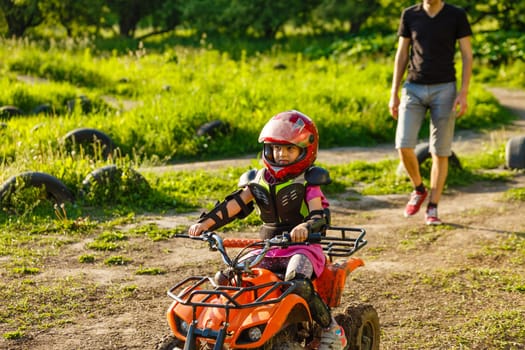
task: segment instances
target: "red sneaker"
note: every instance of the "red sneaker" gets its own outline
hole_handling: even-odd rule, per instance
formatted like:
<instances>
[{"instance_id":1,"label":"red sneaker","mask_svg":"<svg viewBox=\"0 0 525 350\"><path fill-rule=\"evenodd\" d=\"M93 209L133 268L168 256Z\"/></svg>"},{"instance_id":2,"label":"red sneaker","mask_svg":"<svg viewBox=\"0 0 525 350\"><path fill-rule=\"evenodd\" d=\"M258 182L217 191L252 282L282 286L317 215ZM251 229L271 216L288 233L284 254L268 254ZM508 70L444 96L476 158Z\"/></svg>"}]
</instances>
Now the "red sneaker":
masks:
<instances>
[{"instance_id":1,"label":"red sneaker","mask_svg":"<svg viewBox=\"0 0 525 350\"><path fill-rule=\"evenodd\" d=\"M425 221L427 225L440 225L443 223L442 222L438 217L438 213L437 208L428 208L425 215Z\"/></svg>"},{"instance_id":2,"label":"red sneaker","mask_svg":"<svg viewBox=\"0 0 525 350\"><path fill-rule=\"evenodd\" d=\"M409 217L415 215L419 210L422 204L426 198L428 194L428 191L420 192L414 190L411 194L411 195L410 199L406 206L404 214L405 217Z\"/></svg>"}]
</instances>

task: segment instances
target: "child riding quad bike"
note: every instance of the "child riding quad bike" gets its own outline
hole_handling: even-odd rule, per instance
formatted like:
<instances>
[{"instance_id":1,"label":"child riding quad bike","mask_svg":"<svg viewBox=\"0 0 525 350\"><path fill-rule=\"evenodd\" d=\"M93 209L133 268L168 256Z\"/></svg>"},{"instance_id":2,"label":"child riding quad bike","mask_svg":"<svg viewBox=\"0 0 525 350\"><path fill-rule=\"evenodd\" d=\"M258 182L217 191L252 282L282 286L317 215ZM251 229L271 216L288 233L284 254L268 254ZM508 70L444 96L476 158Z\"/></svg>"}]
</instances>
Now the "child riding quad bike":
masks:
<instances>
[{"instance_id":1,"label":"child riding quad bike","mask_svg":"<svg viewBox=\"0 0 525 350\"><path fill-rule=\"evenodd\" d=\"M352 323L336 318L330 308L339 305L345 274L361 264L361 260L348 260L340 269L327 263L334 256L349 256L364 245L363 233L357 238L349 241L345 234L348 229L340 229L341 235L327 241L326 234L330 227L330 213L328 200L320 187L331 183L328 170L314 165L318 151L319 137L317 128L312 119L297 110L275 114L262 129L258 141L263 144L262 158L263 168L249 170L239 178L238 188L188 228L188 235L196 238L202 235L212 248L220 251L228 267L212 279L205 277L190 278L170 289L169 294L175 301L167 315L175 338L185 341L184 349L192 349L201 342L214 345L214 349L231 348L251 348L304 347L322 350L340 350L348 347L348 342L371 349L378 349L379 328L375 311L366 309L364 327L357 326L359 334L353 334L356 328L348 329L348 324L357 325L361 320L352 313ZM207 234L236 220L246 217L256 209L263 224L259 232L260 239L251 243L232 260L224 249L227 245L216 235ZM311 233L323 238L318 242L307 241ZM286 235L287 240L279 239Z\"/></svg>"},{"instance_id":2,"label":"child riding quad bike","mask_svg":"<svg viewBox=\"0 0 525 350\"><path fill-rule=\"evenodd\" d=\"M326 231L327 235L311 234L305 242L295 243L285 234L268 239L222 238L214 232L206 232L199 236L177 235L176 238L188 238L207 242L211 250L219 252L227 266L219 275L228 277L219 279L215 277L197 276L188 277L169 289L168 295L174 299L166 314L172 335L166 337L158 345L157 350L180 349L187 350L201 348L218 350L225 349L318 349L321 329L314 321L308 303L294 291L299 287L294 280L285 282L278 274L256 266L273 247L285 248L293 245L321 244L328 259L322 274L313 281L313 286L329 307L336 307L340 305L346 278L351 271L365 264L361 259L350 256L367 244L365 230L358 228L330 227ZM372 305L350 305L344 312L335 316L337 323L343 327L347 340L346 349L378 350L380 333L378 314ZM228 255L226 248L241 248L233 258ZM349 231L358 233L357 237L349 237ZM335 262L332 258L351 257ZM338 236L329 236L336 231Z\"/></svg>"}]
</instances>

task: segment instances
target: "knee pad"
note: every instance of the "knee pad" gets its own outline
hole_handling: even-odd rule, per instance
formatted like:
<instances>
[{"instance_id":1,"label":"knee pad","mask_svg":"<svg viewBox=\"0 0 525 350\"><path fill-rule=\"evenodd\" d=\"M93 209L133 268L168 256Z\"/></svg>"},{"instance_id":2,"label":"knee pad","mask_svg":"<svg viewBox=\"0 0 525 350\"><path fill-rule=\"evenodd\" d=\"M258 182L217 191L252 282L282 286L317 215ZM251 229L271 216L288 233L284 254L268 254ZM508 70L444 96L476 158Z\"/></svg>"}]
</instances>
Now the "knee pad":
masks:
<instances>
[{"instance_id":1,"label":"knee pad","mask_svg":"<svg viewBox=\"0 0 525 350\"><path fill-rule=\"evenodd\" d=\"M315 290L312 283L310 279L298 279L294 280L296 288L295 287L294 293L302 297L307 303L310 309L311 314L313 319L321 326L325 328L329 326L331 322L331 315L330 310L319 295Z\"/></svg>"}]
</instances>

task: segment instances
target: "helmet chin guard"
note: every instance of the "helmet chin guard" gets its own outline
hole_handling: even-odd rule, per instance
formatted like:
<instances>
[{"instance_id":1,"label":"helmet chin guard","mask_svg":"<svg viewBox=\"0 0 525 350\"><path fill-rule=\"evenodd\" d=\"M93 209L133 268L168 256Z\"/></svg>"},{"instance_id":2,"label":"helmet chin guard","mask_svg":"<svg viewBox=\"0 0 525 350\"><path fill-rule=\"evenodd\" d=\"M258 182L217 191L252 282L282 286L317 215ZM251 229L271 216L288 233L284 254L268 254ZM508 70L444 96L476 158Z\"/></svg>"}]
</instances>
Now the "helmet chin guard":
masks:
<instances>
[{"instance_id":1,"label":"helmet chin guard","mask_svg":"<svg viewBox=\"0 0 525 350\"><path fill-rule=\"evenodd\" d=\"M312 165L316 159L318 148L318 131L313 121L306 115L298 111L293 110L280 113L272 117L267 123L262 130L259 137L259 142L263 142L263 152L262 157L264 165L275 179L280 181L284 181L299 175ZM293 162L285 165L277 164L274 159L272 149L272 144L291 144L300 148L301 152L297 159Z\"/></svg>"}]
</instances>

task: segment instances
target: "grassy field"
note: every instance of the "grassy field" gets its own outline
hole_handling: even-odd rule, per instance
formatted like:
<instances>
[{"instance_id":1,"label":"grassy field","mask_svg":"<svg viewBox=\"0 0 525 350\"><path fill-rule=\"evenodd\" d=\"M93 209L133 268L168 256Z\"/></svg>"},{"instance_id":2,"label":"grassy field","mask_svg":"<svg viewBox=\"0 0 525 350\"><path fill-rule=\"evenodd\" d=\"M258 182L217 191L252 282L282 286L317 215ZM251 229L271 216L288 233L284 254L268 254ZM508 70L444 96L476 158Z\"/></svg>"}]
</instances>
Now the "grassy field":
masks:
<instances>
[{"instance_id":1,"label":"grassy field","mask_svg":"<svg viewBox=\"0 0 525 350\"><path fill-rule=\"evenodd\" d=\"M322 148L342 146L369 146L393 141L394 121L388 114L387 105L392 66L390 58L365 59L343 54L308 59L303 53L278 51L265 54L242 54L234 60L227 52L204 48L173 47L160 51L148 51L143 45L123 55L116 51L99 51L89 43L55 43L46 47L30 42L4 40L0 52L0 105L11 105L21 109L24 114L15 116L4 115L0 131L3 141L0 145L0 183L27 170L51 174L61 181L81 200L93 205L93 196L83 196L83 180L94 170L112 163L124 169L136 169L144 166L245 155L255 156L261 151L257 139L260 129L271 116L283 110L297 109L311 116L318 125ZM470 113L458 121L458 129L483 130L510 122L512 118L484 88L483 83L473 81L470 97ZM172 186L172 179L150 179L160 191L145 193L139 191L132 201L126 196L116 203L138 203L133 209L170 206L170 202L175 201L184 208L191 204L163 191ZM96 129L108 136L113 144L111 158L103 157L103 149L86 145L81 149L69 147L64 138L70 132L79 128ZM115 192L103 190L97 196L96 202L114 204ZM221 127L199 136L197 132L202 125L219 120ZM128 189L132 185L124 183L122 189ZM46 113L34 113L39 108Z\"/></svg>"}]
</instances>

